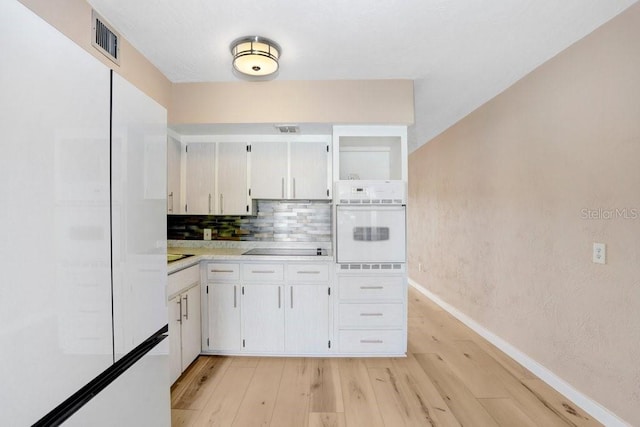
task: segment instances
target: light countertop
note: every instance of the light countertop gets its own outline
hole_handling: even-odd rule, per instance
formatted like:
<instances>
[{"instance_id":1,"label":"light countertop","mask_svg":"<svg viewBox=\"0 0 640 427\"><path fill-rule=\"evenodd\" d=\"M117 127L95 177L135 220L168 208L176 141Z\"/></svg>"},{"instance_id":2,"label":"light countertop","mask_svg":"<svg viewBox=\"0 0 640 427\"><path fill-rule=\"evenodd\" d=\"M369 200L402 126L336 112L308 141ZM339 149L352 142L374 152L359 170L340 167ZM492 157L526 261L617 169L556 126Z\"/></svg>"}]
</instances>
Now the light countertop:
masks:
<instances>
[{"instance_id":1,"label":"light countertop","mask_svg":"<svg viewBox=\"0 0 640 427\"><path fill-rule=\"evenodd\" d=\"M275 261L286 262L298 262L302 261L311 262L322 262L333 261L332 254L325 256L276 256L254 255L241 255L245 252L252 248L249 247L180 247L170 246L166 249L168 254L187 254L193 256L168 263L168 273L170 274L199 263L204 260L227 261L256 261L271 262ZM315 247L312 244L307 247ZM284 245L278 245L280 248Z\"/></svg>"}]
</instances>

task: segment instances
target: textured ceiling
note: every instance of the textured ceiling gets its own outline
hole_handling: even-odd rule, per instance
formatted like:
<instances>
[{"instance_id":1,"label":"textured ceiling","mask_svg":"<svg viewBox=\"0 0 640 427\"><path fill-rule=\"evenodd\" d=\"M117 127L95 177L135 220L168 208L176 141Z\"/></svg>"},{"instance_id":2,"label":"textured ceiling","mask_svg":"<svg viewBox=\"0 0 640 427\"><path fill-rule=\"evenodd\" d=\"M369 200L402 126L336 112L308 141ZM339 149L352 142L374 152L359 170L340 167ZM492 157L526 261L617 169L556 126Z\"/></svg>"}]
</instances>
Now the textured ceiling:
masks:
<instances>
[{"instance_id":1,"label":"textured ceiling","mask_svg":"<svg viewBox=\"0 0 640 427\"><path fill-rule=\"evenodd\" d=\"M432 138L524 76L533 69L633 4L636 0L330 0L317 1L299 0L159 0L152 2L124 0L88 0L124 37L174 82L234 81L230 60L229 43L237 37L256 34L273 39L283 47L279 80L384 79L392 78L413 79L415 84L416 122L412 130L412 146L418 146Z\"/></svg>"}]
</instances>

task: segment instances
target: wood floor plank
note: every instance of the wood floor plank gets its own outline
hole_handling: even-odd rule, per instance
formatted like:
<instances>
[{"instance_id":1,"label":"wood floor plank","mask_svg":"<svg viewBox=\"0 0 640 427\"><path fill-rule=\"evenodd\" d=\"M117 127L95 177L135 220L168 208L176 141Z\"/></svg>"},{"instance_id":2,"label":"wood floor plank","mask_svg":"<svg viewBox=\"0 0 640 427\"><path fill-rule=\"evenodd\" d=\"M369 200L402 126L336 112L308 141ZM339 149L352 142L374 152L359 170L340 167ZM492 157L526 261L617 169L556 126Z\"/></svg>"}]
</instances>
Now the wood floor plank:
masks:
<instances>
[{"instance_id":1,"label":"wood floor plank","mask_svg":"<svg viewBox=\"0 0 640 427\"><path fill-rule=\"evenodd\" d=\"M379 357L372 357L370 358L363 358L364 362L367 368L393 368L393 358Z\"/></svg>"},{"instance_id":2,"label":"wood floor plank","mask_svg":"<svg viewBox=\"0 0 640 427\"><path fill-rule=\"evenodd\" d=\"M562 395L553 389L548 385L539 379L525 379L522 382L532 393L552 407L558 412L562 413L564 417L569 423L573 423L577 426L601 426L603 425Z\"/></svg>"},{"instance_id":3,"label":"wood floor plank","mask_svg":"<svg viewBox=\"0 0 640 427\"><path fill-rule=\"evenodd\" d=\"M185 374L180 387L172 395L172 408L181 409L196 409L201 410L204 406L209 397L222 378L226 370L231 363L231 359L227 357L213 356L200 356L198 360L199 366Z\"/></svg>"},{"instance_id":4,"label":"wood floor plank","mask_svg":"<svg viewBox=\"0 0 640 427\"><path fill-rule=\"evenodd\" d=\"M253 368L257 367L262 357L242 356L236 356L232 358L231 366L238 367L249 367Z\"/></svg>"},{"instance_id":5,"label":"wood floor plank","mask_svg":"<svg viewBox=\"0 0 640 427\"><path fill-rule=\"evenodd\" d=\"M375 396L373 389L370 382L366 366L361 359L345 358L347 359L339 359L339 369L344 402L345 418L347 425L354 426L362 426L373 427L378 426L383 427L384 425Z\"/></svg>"},{"instance_id":6,"label":"wood floor plank","mask_svg":"<svg viewBox=\"0 0 640 427\"><path fill-rule=\"evenodd\" d=\"M420 414L420 417L423 421L423 425L428 426L433 426L460 427L460 424L445 401L436 387L416 360L413 354L409 354L406 358L399 358L394 360L394 366L398 374L400 381L400 385L407 390L408 395L412 397L416 412Z\"/></svg>"},{"instance_id":7,"label":"wood floor plank","mask_svg":"<svg viewBox=\"0 0 640 427\"><path fill-rule=\"evenodd\" d=\"M396 373L389 368L368 368L369 376L376 398L380 413L386 426L400 426L407 425L411 418L411 410L406 398L399 387Z\"/></svg>"},{"instance_id":8,"label":"wood floor plank","mask_svg":"<svg viewBox=\"0 0 640 427\"><path fill-rule=\"evenodd\" d=\"M435 331L431 327L426 318L420 317L408 317L408 353L435 353L439 352L442 345L442 334L435 334Z\"/></svg>"},{"instance_id":9,"label":"wood floor plank","mask_svg":"<svg viewBox=\"0 0 640 427\"><path fill-rule=\"evenodd\" d=\"M171 409L171 427L189 427L194 426L197 418L201 411L195 410Z\"/></svg>"},{"instance_id":10,"label":"wood floor plank","mask_svg":"<svg viewBox=\"0 0 640 427\"><path fill-rule=\"evenodd\" d=\"M310 412L326 413L339 412L344 412L344 404L340 377L340 373L337 359L329 358L314 358L311 362L311 384L310 407Z\"/></svg>"},{"instance_id":11,"label":"wood floor plank","mask_svg":"<svg viewBox=\"0 0 640 427\"><path fill-rule=\"evenodd\" d=\"M480 368L484 370L489 371L502 383L517 406L526 414L537 423L541 425L553 427L565 427L570 424L564 416L542 397L538 396L526 387L522 380L515 377L508 369L491 357L485 352L481 350L479 346L473 342L467 341L458 343L460 347L474 359Z\"/></svg>"},{"instance_id":12,"label":"wood floor plank","mask_svg":"<svg viewBox=\"0 0 640 427\"><path fill-rule=\"evenodd\" d=\"M280 386L284 365L284 358L261 358L256 368L250 383L239 407L232 426L243 427L266 426L270 424L276 400Z\"/></svg>"},{"instance_id":13,"label":"wood floor plank","mask_svg":"<svg viewBox=\"0 0 640 427\"><path fill-rule=\"evenodd\" d=\"M175 382L171 387L171 395L172 409L174 404L184 393L186 389L191 383L197 374L200 369L207 363L207 357L199 356L182 374Z\"/></svg>"},{"instance_id":14,"label":"wood floor plank","mask_svg":"<svg viewBox=\"0 0 640 427\"><path fill-rule=\"evenodd\" d=\"M420 317L429 316L432 312L436 311L440 312L444 310L443 309L414 288L409 286L408 299L408 315L412 317Z\"/></svg>"},{"instance_id":15,"label":"wood floor plank","mask_svg":"<svg viewBox=\"0 0 640 427\"><path fill-rule=\"evenodd\" d=\"M445 361L454 374L459 378L463 379L465 385L472 393L477 398L505 398L510 397L509 392L494 374L489 370L482 368L476 360L476 355L466 351L467 346L474 343L466 341L456 341L444 344L439 354ZM484 351L477 347L475 348L479 352Z\"/></svg>"},{"instance_id":16,"label":"wood floor plank","mask_svg":"<svg viewBox=\"0 0 640 427\"><path fill-rule=\"evenodd\" d=\"M499 426L496 422L467 388L462 379L458 378L449 368L443 358L436 354L416 354L415 357L423 369L432 381L451 410L461 425L478 426Z\"/></svg>"},{"instance_id":17,"label":"wood floor plank","mask_svg":"<svg viewBox=\"0 0 640 427\"><path fill-rule=\"evenodd\" d=\"M507 427L517 426L520 427L538 427L539 425L532 420L515 404L511 398L488 398L484 399L478 399L481 404L500 426Z\"/></svg>"},{"instance_id":18,"label":"wood floor plank","mask_svg":"<svg viewBox=\"0 0 640 427\"><path fill-rule=\"evenodd\" d=\"M490 356L494 359L506 369L515 377L519 379L536 379L537 377L527 369L516 361L480 336L478 338L472 340Z\"/></svg>"},{"instance_id":19,"label":"wood floor plank","mask_svg":"<svg viewBox=\"0 0 640 427\"><path fill-rule=\"evenodd\" d=\"M288 358L285 362L271 422L271 426L275 427L290 426L295 426L306 427L309 421L309 413L311 382L311 376L312 366L309 359L305 358Z\"/></svg>"},{"instance_id":20,"label":"wood floor plank","mask_svg":"<svg viewBox=\"0 0 640 427\"><path fill-rule=\"evenodd\" d=\"M222 426L226 427L231 426L236 415L239 406L246 392L253 375L256 368L246 367L229 366L223 376L218 386L211 394L207 402L200 415L197 419L195 425L199 427L208 426Z\"/></svg>"},{"instance_id":21,"label":"wood floor plank","mask_svg":"<svg viewBox=\"0 0 640 427\"><path fill-rule=\"evenodd\" d=\"M345 420L344 413L325 413L313 412L309 414L309 420L308 427L346 427L347 425Z\"/></svg>"},{"instance_id":22,"label":"wood floor plank","mask_svg":"<svg viewBox=\"0 0 640 427\"><path fill-rule=\"evenodd\" d=\"M432 416L424 417L424 413L415 404L414 396L410 394L409 390L401 384L398 374L395 369L389 368L370 368L369 371L370 378L378 404L381 415L386 426L430 426L434 427L438 424Z\"/></svg>"}]
</instances>

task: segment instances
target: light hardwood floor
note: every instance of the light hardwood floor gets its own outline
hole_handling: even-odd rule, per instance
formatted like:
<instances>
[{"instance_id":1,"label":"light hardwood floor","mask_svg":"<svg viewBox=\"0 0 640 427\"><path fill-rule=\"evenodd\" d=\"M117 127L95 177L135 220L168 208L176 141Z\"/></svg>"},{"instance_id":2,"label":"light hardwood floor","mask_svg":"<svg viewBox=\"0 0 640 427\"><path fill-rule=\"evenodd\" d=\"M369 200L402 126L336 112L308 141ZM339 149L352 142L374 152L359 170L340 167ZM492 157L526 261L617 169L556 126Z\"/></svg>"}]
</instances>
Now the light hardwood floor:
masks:
<instances>
[{"instance_id":1,"label":"light hardwood floor","mask_svg":"<svg viewBox=\"0 0 640 427\"><path fill-rule=\"evenodd\" d=\"M601 424L414 289L409 290L409 342L407 358L289 358L200 356L172 387L172 426L268 426L287 427L352 426L356 427L385 426L597 426Z\"/></svg>"}]
</instances>

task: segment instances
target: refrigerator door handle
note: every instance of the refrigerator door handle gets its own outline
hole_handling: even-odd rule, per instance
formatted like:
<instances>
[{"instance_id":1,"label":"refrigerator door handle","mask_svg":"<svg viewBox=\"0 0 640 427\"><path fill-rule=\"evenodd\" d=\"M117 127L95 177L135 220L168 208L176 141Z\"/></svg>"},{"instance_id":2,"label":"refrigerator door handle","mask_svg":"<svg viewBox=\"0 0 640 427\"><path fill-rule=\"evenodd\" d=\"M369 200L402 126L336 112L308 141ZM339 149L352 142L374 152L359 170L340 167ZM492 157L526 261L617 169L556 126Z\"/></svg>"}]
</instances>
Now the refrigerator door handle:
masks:
<instances>
[{"instance_id":1,"label":"refrigerator door handle","mask_svg":"<svg viewBox=\"0 0 640 427\"><path fill-rule=\"evenodd\" d=\"M168 325L165 325L135 348L112 365L43 417L31 426L34 427L44 427L60 425L104 389L124 373L150 351L167 337L168 329Z\"/></svg>"}]
</instances>

